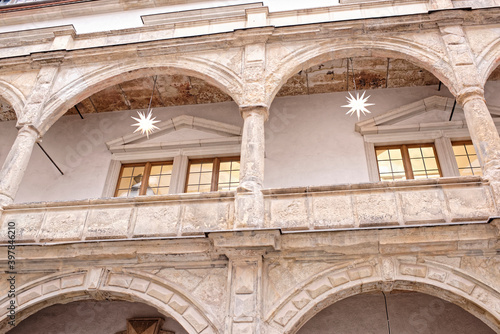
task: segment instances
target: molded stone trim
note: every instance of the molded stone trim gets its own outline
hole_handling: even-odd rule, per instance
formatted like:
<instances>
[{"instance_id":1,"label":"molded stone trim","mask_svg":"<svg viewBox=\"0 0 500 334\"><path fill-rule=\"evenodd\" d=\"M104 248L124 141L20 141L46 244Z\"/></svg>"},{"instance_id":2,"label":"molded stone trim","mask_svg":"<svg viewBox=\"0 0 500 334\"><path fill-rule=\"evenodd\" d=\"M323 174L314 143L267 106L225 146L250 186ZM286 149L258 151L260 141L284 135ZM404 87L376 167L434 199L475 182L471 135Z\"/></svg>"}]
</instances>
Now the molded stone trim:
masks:
<instances>
[{"instance_id":1,"label":"molded stone trim","mask_svg":"<svg viewBox=\"0 0 500 334\"><path fill-rule=\"evenodd\" d=\"M187 292L183 292L179 289L153 275L136 272L114 272L104 268L93 268L74 272L59 273L35 280L18 288L17 293L17 322L21 321L31 314L51 305L58 303L70 302L78 296L84 299L94 299L98 300L111 298L138 301L156 307L163 313L173 318L182 325L187 332L195 334L201 333L205 334L221 332L221 325L217 323L214 316L193 299ZM7 317L7 308L3 307L0 311L0 334L9 328ZM0 301L0 305L6 305L9 301L5 295Z\"/></svg>"},{"instance_id":2,"label":"molded stone trim","mask_svg":"<svg viewBox=\"0 0 500 334\"><path fill-rule=\"evenodd\" d=\"M280 333L294 333L308 320L324 308L336 302L357 294L380 290L388 291L395 289L417 291L429 294L456 304L480 319L498 333L500 328L500 293L486 284L455 268L449 268L425 261L421 263L415 263L393 257L388 265L387 258L374 259L370 261L332 270L327 270L313 277L294 288L293 292L278 301L267 314L266 321L269 325L277 328ZM466 308L463 299L480 308ZM307 297L303 292L307 291Z\"/></svg>"}]
</instances>

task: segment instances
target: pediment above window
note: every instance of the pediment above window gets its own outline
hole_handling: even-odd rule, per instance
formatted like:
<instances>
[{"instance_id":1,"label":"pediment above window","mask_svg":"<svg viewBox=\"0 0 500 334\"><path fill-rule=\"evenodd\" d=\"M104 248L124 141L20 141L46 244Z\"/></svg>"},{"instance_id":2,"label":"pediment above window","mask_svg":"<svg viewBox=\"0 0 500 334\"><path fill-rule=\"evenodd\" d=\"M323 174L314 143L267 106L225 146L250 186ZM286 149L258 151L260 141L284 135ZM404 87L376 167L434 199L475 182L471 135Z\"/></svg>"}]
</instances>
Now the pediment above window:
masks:
<instances>
[{"instance_id":1,"label":"pediment above window","mask_svg":"<svg viewBox=\"0 0 500 334\"><path fill-rule=\"evenodd\" d=\"M363 135L410 132L459 129L467 127L462 107L455 103L455 99L439 96L432 96L422 100L399 107L367 120L356 123L355 130ZM491 114L496 124L500 124L500 107L488 106ZM449 119L453 111L453 117Z\"/></svg>"},{"instance_id":2,"label":"pediment above window","mask_svg":"<svg viewBox=\"0 0 500 334\"><path fill-rule=\"evenodd\" d=\"M160 128L148 137L144 134L138 133L130 133L126 135L107 142L106 144L108 148L112 153L134 152L148 152L172 150L176 149L232 145L241 143L241 127L236 126L229 124L192 116L183 115L169 119L156 125Z\"/></svg>"}]
</instances>

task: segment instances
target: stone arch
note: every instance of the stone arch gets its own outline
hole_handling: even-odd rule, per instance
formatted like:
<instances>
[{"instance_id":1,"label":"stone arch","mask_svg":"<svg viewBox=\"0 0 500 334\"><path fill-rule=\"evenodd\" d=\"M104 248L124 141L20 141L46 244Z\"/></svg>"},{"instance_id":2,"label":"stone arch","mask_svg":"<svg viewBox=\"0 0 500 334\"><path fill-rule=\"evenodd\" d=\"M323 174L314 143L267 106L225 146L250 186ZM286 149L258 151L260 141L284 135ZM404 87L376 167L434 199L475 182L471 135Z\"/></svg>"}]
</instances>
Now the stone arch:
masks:
<instances>
[{"instance_id":1,"label":"stone arch","mask_svg":"<svg viewBox=\"0 0 500 334\"><path fill-rule=\"evenodd\" d=\"M500 37L499 37L484 47L480 55L477 57L478 61L477 65L479 70L481 86L483 87L491 74L500 64Z\"/></svg>"},{"instance_id":2,"label":"stone arch","mask_svg":"<svg viewBox=\"0 0 500 334\"><path fill-rule=\"evenodd\" d=\"M16 87L10 83L4 80L0 80L0 97L10 104L14 110L16 114L17 119L20 119L22 110L24 106L26 99L22 92Z\"/></svg>"},{"instance_id":3,"label":"stone arch","mask_svg":"<svg viewBox=\"0 0 500 334\"><path fill-rule=\"evenodd\" d=\"M103 89L122 82L142 77L160 74L179 74L188 75L199 78L220 89L225 93L231 96L237 104L242 104L243 86L241 78L232 70L218 63L198 57L181 57L165 58L157 57L144 62L135 59L122 62L109 64L82 76L63 87L52 95L46 103L44 112L38 125L39 130L43 134L71 107L80 101ZM78 66L73 69L78 72Z\"/></svg>"},{"instance_id":4,"label":"stone arch","mask_svg":"<svg viewBox=\"0 0 500 334\"><path fill-rule=\"evenodd\" d=\"M57 303L66 303L79 300L94 299L99 300L112 299L141 302L157 308L159 312L176 320L189 333L197 334L201 333L205 334L220 333L221 327L213 316L184 291L173 285L165 282L151 274L135 272L113 272L104 268L95 268L84 270L53 275L38 279L19 288L16 297L16 323L44 308ZM4 333L9 330L7 308L9 300L5 297L1 302L2 308L0 312L0 333Z\"/></svg>"},{"instance_id":5,"label":"stone arch","mask_svg":"<svg viewBox=\"0 0 500 334\"><path fill-rule=\"evenodd\" d=\"M265 318L270 326L275 328L277 333L295 333L299 328L320 311L336 302L357 294L380 290L388 291L393 290L402 290L419 292L428 294L456 304L481 320L496 332L500 334L500 294L494 289L464 273L444 265L427 261L420 263L412 263L391 258L382 258L353 266L333 269L325 271L311 278L299 286L290 294L279 300Z\"/></svg>"},{"instance_id":6,"label":"stone arch","mask_svg":"<svg viewBox=\"0 0 500 334\"><path fill-rule=\"evenodd\" d=\"M405 59L427 70L433 74L450 89L453 94L460 90L455 86L454 74L453 70L447 61L445 53L440 54L436 51L429 51L429 48L424 45L398 38L379 36L375 39L361 37L340 40L333 39L320 43L313 44L299 49L291 53L282 59L280 63L276 65L275 70L266 77L266 86L268 89L266 104L270 105L279 90L287 80L299 71L321 63L330 60L350 57L367 56L390 58Z\"/></svg>"}]
</instances>

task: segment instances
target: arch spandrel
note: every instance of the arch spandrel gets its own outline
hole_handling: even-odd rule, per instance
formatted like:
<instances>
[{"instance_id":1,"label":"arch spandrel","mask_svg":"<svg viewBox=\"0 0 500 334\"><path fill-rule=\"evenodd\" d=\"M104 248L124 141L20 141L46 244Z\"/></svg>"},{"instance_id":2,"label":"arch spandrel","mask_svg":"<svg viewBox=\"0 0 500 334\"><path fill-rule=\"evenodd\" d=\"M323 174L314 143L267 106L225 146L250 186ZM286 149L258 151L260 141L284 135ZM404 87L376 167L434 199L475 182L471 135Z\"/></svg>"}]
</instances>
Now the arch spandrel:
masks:
<instances>
[{"instance_id":1,"label":"arch spandrel","mask_svg":"<svg viewBox=\"0 0 500 334\"><path fill-rule=\"evenodd\" d=\"M455 74L447 60L445 51L439 35L435 33L430 39L440 41L431 46L423 44L425 42L414 41L400 37L380 36L373 38L364 37L334 38L318 42L282 47L293 50L285 55L281 54L278 62L272 62L273 66L268 68L266 72L266 78L267 104L270 105L279 90L287 80L299 71L324 62L343 58L368 56L373 57L404 59L429 71L447 86L452 93L459 91L459 87L455 87ZM280 50L274 50L279 55Z\"/></svg>"},{"instance_id":2,"label":"arch spandrel","mask_svg":"<svg viewBox=\"0 0 500 334\"><path fill-rule=\"evenodd\" d=\"M103 89L122 82L148 76L161 75L171 75L178 74L192 76L203 80L219 89L230 96L238 104L242 104L244 92L243 84L239 74L230 68L214 60L193 56L178 56L172 57L165 56L149 59L133 59L120 62L108 63L97 68L93 66L87 67L83 66L62 67L59 78L68 78L68 82L58 80L55 90L45 104L44 112L37 126L43 134L69 109L80 101ZM83 71L88 68L87 74Z\"/></svg>"},{"instance_id":3,"label":"arch spandrel","mask_svg":"<svg viewBox=\"0 0 500 334\"><path fill-rule=\"evenodd\" d=\"M340 300L362 293L382 290L386 291L397 290L414 291L428 294L456 304L482 321L496 332L500 334L500 295L497 291L473 277L457 269L449 268L445 265L428 261L418 263L390 258L380 258L380 259L362 263L352 266L327 270L312 277L298 286L290 293L279 300L265 316L265 321L279 333L294 333L311 318L325 308Z\"/></svg>"},{"instance_id":4,"label":"arch spandrel","mask_svg":"<svg viewBox=\"0 0 500 334\"><path fill-rule=\"evenodd\" d=\"M490 76L497 67L500 66L500 26L497 30L498 34L487 42L490 42L485 45L479 50L477 50L476 59L481 81L481 87L483 87ZM478 48L474 44L473 46L474 42L471 42L473 50Z\"/></svg>"},{"instance_id":5,"label":"arch spandrel","mask_svg":"<svg viewBox=\"0 0 500 334\"><path fill-rule=\"evenodd\" d=\"M18 120L22 118L22 110L25 105L26 99L22 91L17 87L13 84L7 81L0 78L0 98L10 104L14 111Z\"/></svg>"},{"instance_id":6,"label":"arch spandrel","mask_svg":"<svg viewBox=\"0 0 500 334\"><path fill-rule=\"evenodd\" d=\"M102 300L112 299L139 302L155 307L161 313L176 320L189 333L197 334L201 333L205 334L221 332L221 327L209 311L205 309L190 296L188 292L179 290L179 288L158 278L151 274L135 272L115 272L102 268L93 268L91 269L56 274L37 279L18 288L16 292L16 322L19 322L42 309L51 305L89 299ZM6 295L0 302L1 307L0 314L0 333L6 333L9 329L6 306L10 302Z\"/></svg>"}]
</instances>

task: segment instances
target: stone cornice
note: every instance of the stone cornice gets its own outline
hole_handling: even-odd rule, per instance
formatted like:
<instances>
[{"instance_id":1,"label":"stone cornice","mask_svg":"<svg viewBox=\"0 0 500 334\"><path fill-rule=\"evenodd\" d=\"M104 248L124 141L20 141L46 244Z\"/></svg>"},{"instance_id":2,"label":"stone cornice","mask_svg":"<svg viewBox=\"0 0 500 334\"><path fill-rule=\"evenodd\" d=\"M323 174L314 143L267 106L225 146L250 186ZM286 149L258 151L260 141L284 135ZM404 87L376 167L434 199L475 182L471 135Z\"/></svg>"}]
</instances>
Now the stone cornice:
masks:
<instances>
[{"instance_id":1,"label":"stone cornice","mask_svg":"<svg viewBox=\"0 0 500 334\"><path fill-rule=\"evenodd\" d=\"M101 58L108 59L119 54L122 59L127 52L132 56L150 56L154 55L205 51L231 47L239 47L246 44L258 42L293 41L330 38L339 38L368 33L391 34L399 33L416 32L437 29L439 25L446 21L454 22L458 19L462 20L464 25L476 25L493 23L500 15L500 7L471 10L457 9L444 10L430 13L367 19L358 19L345 21L298 25L290 27L261 27L244 29L221 33L187 37L157 38L147 41L141 40L140 35L144 32L149 32L162 26L152 26L109 32L75 35L72 26L66 26L0 34L0 44L9 46L10 55L5 51L6 58L0 59L0 67L13 67L32 62L30 48L19 44L20 37L29 36L35 52L39 54L44 54L44 59L55 57L61 60L61 53L64 52L64 60L87 61L90 56L97 61ZM50 46L56 36L68 36L73 36L73 43L64 50L50 50ZM170 27L162 27L166 30L154 30L160 35L165 36ZM109 36L126 36L131 37L120 42L120 38L108 39ZM11 51L19 45L19 52ZM86 44L90 47L78 47ZM97 39L101 42L90 42ZM257 35L259 40L255 41Z\"/></svg>"}]
</instances>

